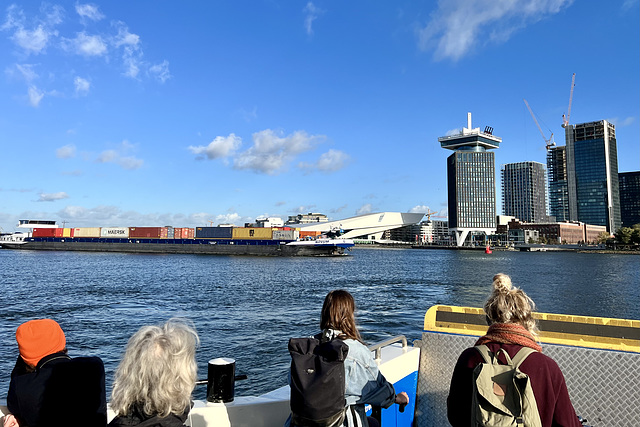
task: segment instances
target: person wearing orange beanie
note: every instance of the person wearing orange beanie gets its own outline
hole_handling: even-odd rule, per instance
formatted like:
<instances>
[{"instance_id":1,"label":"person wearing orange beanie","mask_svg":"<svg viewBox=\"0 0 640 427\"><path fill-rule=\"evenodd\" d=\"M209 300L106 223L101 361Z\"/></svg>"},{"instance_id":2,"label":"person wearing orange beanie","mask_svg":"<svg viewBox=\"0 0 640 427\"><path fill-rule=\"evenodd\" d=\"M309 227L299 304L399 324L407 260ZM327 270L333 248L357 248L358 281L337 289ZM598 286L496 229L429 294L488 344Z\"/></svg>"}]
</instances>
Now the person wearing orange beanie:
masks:
<instances>
[{"instance_id":1,"label":"person wearing orange beanie","mask_svg":"<svg viewBox=\"0 0 640 427\"><path fill-rule=\"evenodd\" d=\"M42 358L51 354L62 352L66 349L66 338L64 333L58 323L51 319L40 319L28 321L22 324L17 328L16 335L16 339L21 357L28 366L35 367Z\"/></svg>"},{"instance_id":2,"label":"person wearing orange beanie","mask_svg":"<svg viewBox=\"0 0 640 427\"><path fill-rule=\"evenodd\" d=\"M106 401L104 364L99 357L71 357L67 355L65 334L59 324L51 319L35 319L21 324L16 331L16 338L19 353L16 364L11 374L11 380L7 397L7 406L11 414L4 418L4 426L26 426L33 427L57 425L55 420L60 421L61 412L73 407L72 416L84 426L97 426L104 427L106 423Z\"/></svg>"}]
</instances>

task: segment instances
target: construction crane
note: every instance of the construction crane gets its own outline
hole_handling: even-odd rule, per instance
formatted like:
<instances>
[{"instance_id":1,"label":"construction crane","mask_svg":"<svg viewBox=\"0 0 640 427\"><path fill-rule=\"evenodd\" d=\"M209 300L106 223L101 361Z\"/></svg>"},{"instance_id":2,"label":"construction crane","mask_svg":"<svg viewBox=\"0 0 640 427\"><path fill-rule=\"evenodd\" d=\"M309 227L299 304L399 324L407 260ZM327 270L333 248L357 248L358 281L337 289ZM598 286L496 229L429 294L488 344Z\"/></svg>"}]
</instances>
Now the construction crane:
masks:
<instances>
[{"instance_id":1,"label":"construction crane","mask_svg":"<svg viewBox=\"0 0 640 427\"><path fill-rule=\"evenodd\" d=\"M568 108L566 116L563 113L563 122L562 127L565 128L569 123L571 111L573 93L575 85L575 73L573 73L570 91L570 96Z\"/></svg>"},{"instance_id":2,"label":"construction crane","mask_svg":"<svg viewBox=\"0 0 640 427\"><path fill-rule=\"evenodd\" d=\"M552 147L556 145L554 139L554 135L552 131L549 139L546 138L544 133L539 124L537 119L534 114L526 99L522 98L531 115L546 144L546 149L549 150L551 146Z\"/></svg>"},{"instance_id":3,"label":"construction crane","mask_svg":"<svg viewBox=\"0 0 640 427\"><path fill-rule=\"evenodd\" d=\"M431 210L427 209L427 213L425 213L425 216L427 216L427 220L430 221L431 219L431 215L438 213L439 212L433 211L429 211Z\"/></svg>"}]
</instances>

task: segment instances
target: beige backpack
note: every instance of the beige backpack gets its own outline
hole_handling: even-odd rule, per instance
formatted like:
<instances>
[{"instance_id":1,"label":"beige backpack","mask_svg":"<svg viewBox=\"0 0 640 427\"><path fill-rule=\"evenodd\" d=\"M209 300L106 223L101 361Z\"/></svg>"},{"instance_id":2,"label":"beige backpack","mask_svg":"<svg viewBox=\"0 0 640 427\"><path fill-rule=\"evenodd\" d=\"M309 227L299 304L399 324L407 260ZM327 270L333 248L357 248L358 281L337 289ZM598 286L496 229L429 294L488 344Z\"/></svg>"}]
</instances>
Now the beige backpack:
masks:
<instances>
[{"instance_id":1,"label":"beige backpack","mask_svg":"<svg viewBox=\"0 0 640 427\"><path fill-rule=\"evenodd\" d=\"M475 346L484 359L484 363L480 364L474 369L473 380L472 417L472 426L495 427L515 426L520 427L542 427L535 398L528 375L519 370L519 366L534 350L530 348L524 347L511 359L505 350L501 349L495 354L489 351L486 345ZM497 356L501 351L504 355L508 364L504 365L499 363Z\"/></svg>"}]
</instances>

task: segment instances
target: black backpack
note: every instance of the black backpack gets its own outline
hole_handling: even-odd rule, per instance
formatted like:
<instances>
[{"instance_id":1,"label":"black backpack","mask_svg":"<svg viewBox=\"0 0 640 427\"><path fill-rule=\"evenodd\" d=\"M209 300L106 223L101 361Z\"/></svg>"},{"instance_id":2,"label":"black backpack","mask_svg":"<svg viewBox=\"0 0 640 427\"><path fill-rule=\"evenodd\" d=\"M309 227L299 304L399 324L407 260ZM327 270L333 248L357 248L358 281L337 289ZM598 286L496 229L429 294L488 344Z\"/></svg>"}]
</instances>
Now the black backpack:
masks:
<instances>
[{"instance_id":1,"label":"black backpack","mask_svg":"<svg viewBox=\"0 0 640 427\"><path fill-rule=\"evenodd\" d=\"M302 427L326 427L341 426L344 420L345 412L345 375L344 364L348 351L348 346L342 339L335 339L327 341L321 340L321 334L313 338L293 338L289 340L288 348L292 358L290 386L291 387L290 404L292 413L291 420L291 426Z\"/></svg>"}]
</instances>

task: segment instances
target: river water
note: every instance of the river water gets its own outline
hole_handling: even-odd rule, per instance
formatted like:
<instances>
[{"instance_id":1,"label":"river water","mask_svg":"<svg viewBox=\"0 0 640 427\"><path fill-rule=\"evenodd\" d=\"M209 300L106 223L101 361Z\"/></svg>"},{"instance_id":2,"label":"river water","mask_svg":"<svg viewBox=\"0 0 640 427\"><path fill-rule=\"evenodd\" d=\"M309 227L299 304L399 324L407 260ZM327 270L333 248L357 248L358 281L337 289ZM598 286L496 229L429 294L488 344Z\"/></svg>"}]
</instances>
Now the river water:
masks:
<instances>
[{"instance_id":1,"label":"river water","mask_svg":"<svg viewBox=\"0 0 640 427\"><path fill-rule=\"evenodd\" d=\"M327 291L339 288L347 289L355 296L357 307L357 320L365 341L371 343L402 333L411 340L420 338L425 311L434 304L481 306L489 293L492 276L499 272L510 274L515 285L524 289L537 304L538 311L582 315L640 319L640 257L632 255L563 253L541 252L537 253L462 251L358 248L345 257L284 258L233 256L122 254L114 253L50 252L0 250L0 400L5 398L9 383L9 375L18 354L14 331L21 322L36 318L50 317L59 322L65 332L70 356L97 355L104 360L107 373L107 387L110 391L114 371L128 339L141 325L159 323L175 316L187 317L195 323L202 342L197 354L200 378L205 378L207 361L216 357L235 357L237 373L247 374L250 379L236 383L236 395L263 393L285 384L290 359L287 350L288 337L307 336L317 332L321 306ZM203 399L205 391L199 386L195 396Z\"/></svg>"}]
</instances>

